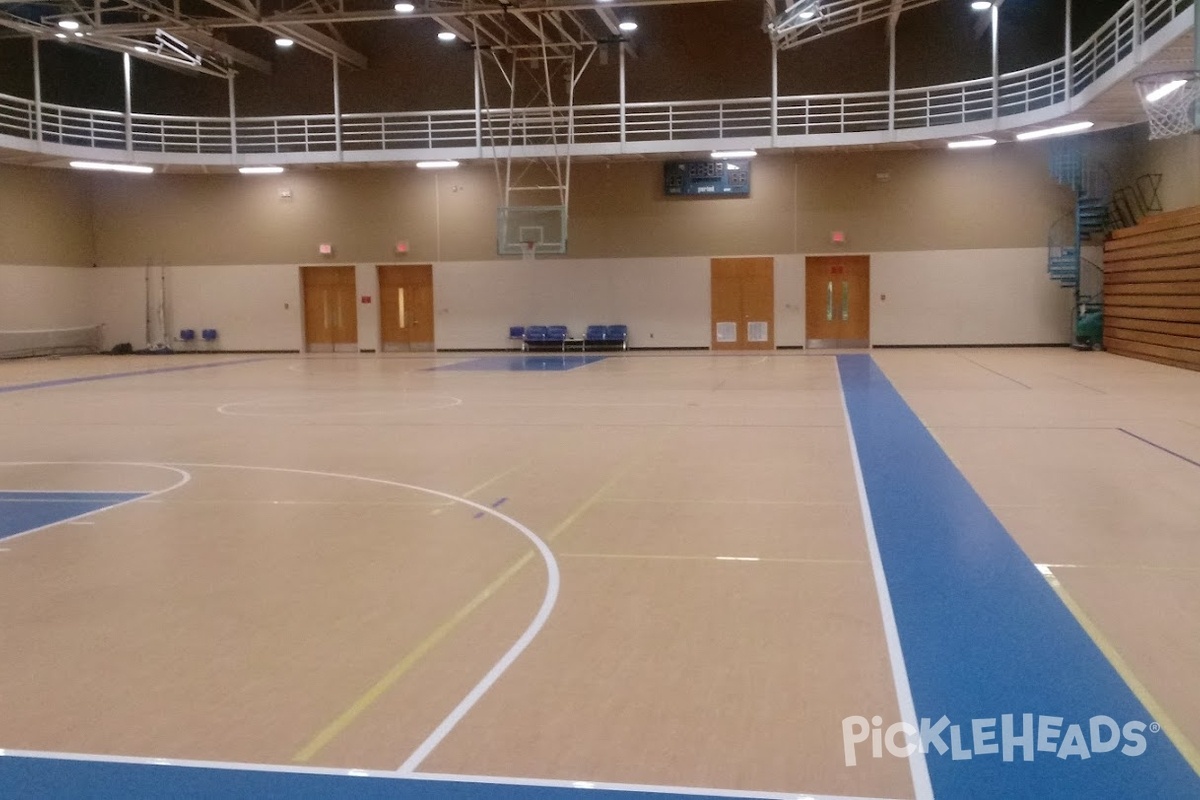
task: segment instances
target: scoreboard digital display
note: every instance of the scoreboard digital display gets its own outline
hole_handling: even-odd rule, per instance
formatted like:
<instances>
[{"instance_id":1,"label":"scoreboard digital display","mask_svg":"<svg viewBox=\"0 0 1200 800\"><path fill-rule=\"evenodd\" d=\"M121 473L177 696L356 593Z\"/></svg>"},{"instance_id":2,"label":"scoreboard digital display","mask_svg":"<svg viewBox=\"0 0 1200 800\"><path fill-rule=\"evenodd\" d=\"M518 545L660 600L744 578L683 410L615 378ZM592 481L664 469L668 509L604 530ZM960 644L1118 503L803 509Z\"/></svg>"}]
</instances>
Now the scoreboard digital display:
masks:
<instances>
[{"instance_id":1,"label":"scoreboard digital display","mask_svg":"<svg viewBox=\"0 0 1200 800\"><path fill-rule=\"evenodd\" d=\"M746 196L750 195L750 159L714 160L696 161L673 161L664 163L664 191L667 196L713 196L717 197Z\"/></svg>"}]
</instances>

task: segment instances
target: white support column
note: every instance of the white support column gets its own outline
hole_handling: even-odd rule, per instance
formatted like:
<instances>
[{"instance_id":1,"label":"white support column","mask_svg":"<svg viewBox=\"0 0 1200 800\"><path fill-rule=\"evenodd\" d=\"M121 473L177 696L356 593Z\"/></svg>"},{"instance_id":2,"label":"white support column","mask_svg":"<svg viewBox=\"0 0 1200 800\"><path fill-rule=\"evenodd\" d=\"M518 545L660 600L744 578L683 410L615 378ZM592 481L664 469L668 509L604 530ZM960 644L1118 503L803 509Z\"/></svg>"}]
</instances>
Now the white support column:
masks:
<instances>
[{"instance_id":1,"label":"white support column","mask_svg":"<svg viewBox=\"0 0 1200 800\"><path fill-rule=\"evenodd\" d=\"M1141 63L1142 59L1142 44L1145 34L1145 4L1144 0L1134 0L1134 12L1133 53L1135 63Z\"/></svg>"},{"instance_id":2,"label":"white support column","mask_svg":"<svg viewBox=\"0 0 1200 800\"><path fill-rule=\"evenodd\" d=\"M992 47L993 115L994 120L999 119L1000 87L999 56L999 6L994 3L991 9Z\"/></svg>"},{"instance_id":3,"label":"white support column","mask_svg":"<svg viewBox=\"0 0 1200 800\"><path fill-rule=\"evenodd\" d=\"M626 64L625 49L623 44L618 44L619 54L619 126L620 132L619 137L623 152L626 141Z\"/></svg>"},{"instance_id":4,"label":"white support column","mask_svg":"<svg viewBox=\"0 0 1200 800\"><path fill-rule=\"evenodd\" d=\"M39 42L38 38L32 38L33 77L34 87L34 93L35 137L40 146L43 136L42 89L41 85L40 54Z\"/></svg>"},{"instance_id":5,"label":"white support column","mask_svg":"<svg viewBox=\"0 0 1200 800\"><path fill-rule=\"evenodd\" d=\"M228 75L228 95L229 117L230 151L232 155L236 155L238 151L237 141L236 107L235 94L235 73L231 70Z\"/></svg>"},{"instance_id":6,"label":"white support column","mask_svg":"<svg viewBox=\"0 0 1200 800\"><path fill-rule=\"evenodd\" d=\"M896 66L896 36L897 22L891 21L888 27L889 67L888 100L888 130L894 132L895 130L897 73Z\"/></svg>"},{"instance_id":7,"label":"white support column","mask_svg":"<svg viewBox=\"0 0 1200 800\"><path fill-rule=\"evenodd\" d=\"M475 134L475 146L482 156L482 98L481 75L482 65L481 50L477 46L474 50L474 100Z\"/></svg>"},{"instance_id":8,"label":"white support column","mask_svg":"<svg viewBox=\"0 0 1200 800\"><path fill-rule=\"evenodd\" d=\"M1068 111L1073 110L1073 83L1074 79L1073 46L1073 15L1072 10L1073 0L1064 0L1065 6L1064 54L1065 58L1065 95L1066 107Z\"/></svg>"},{"instance_id":9,"label":"white support column","mask_svg":"<svg viewBox=\"0 0 1200 800\"><path fill-rule=\"evenodd\" d=\"M338 160L342 160L342 120L341 115L339 58L335 53L332 57L333 91L335 126L335 146L338 156Z\"/></svg>"},{"instance_id":10,"label":"white support column","mask_svg":"<svg viewBox=\"0 0 1200 800\"><path fill-rule=\"evenodd\" d=\"M770 128L770 136L772 147L777 146L778 130L779 92L778 55L778 43L772 40L771 87Z\"/></svg>"},{"instance_id":11,"label":"white support column","mask_svg":"<svg viewBox=\"0 0 1200 800\"><path fill-rule=\"evenodd\" d=\"M126 151L133 152L132 104L132 91L131 87L132 75L131 58L128 53L123 53L124 94L124 121L126 144Z\"/></svg>"}]
</instances>

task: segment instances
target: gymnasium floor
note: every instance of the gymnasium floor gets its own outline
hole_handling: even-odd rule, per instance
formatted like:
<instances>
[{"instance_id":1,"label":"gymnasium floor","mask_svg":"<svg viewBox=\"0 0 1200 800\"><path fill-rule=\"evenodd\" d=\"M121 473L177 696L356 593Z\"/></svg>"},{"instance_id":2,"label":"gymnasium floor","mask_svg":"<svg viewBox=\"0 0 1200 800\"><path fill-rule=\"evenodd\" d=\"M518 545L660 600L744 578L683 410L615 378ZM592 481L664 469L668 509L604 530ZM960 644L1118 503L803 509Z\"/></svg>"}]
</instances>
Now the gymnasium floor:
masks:
<instances>
[{"instance_id":1,"label":"gymnasium floor","mask_svg":"<svg viewBox=\"0 0 1200 800\"><path fill-rule=\"evenodd\" d=\"M871 355L634 353L599 359L510 355L86 357L0 363L0 748L0 795L7 797L314 797L571 798L614 786L641 798L667 794L769 798L1200 797L1200 373L1069 349L874 350ZM905 739L921 729L927 756Z\"/></svg>"}]
</instances>

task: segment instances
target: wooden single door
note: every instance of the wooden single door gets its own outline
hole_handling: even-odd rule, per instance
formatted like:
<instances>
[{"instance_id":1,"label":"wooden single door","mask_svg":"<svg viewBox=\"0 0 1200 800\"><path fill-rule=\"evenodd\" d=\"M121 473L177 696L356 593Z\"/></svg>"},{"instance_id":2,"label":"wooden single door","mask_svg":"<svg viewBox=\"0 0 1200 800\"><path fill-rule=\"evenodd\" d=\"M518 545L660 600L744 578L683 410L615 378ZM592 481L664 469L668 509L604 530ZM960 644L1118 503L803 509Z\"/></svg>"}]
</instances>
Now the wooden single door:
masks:
<instances>
[{"instance_id":1,"label":"wooden single door","mask_svg":"<svg viewBox=\"0 0 1200 800\"><path fill-rule=\"evenodd\" d=\"M712 317L711 322L711 341L713 350L769 350L774 348L774 260L770 258L722 258L711 260Z\"/></svg>"},{"instance_id":2,"label":"wooden single door","mask_svg":"<svg viewBox=\"0 0 1200 800\"><path fill-rule=\"evenodd\" d=\"M378 267L379 284L380 342L382 352L410 351L432 351L434 347L434 314L432 265L382 265Z\"/></svg>"},{"instance_id":3,"label":"wooden single door","mask_svg":"<svg viewBox=\"0 0 1200 800\"><path fill-rule=\"evenodd\" d=\"M869 300L870 296L870 256L829 256L825 257L807 257L806 262L806 339L808 348L861 348L870 346Z\"/></svg>"},{"instance_id":4,"label":"wooden single door","mask_svg":"<svg viewBox=\"0 0 1200 800\"><path fill-rule=\"evenodd\" d=\"M301 268L304 309L304 332L307 352L357 352L357 312L355 270L353 266L337 267L313 266Z\"/></svg>"}]
</instances>

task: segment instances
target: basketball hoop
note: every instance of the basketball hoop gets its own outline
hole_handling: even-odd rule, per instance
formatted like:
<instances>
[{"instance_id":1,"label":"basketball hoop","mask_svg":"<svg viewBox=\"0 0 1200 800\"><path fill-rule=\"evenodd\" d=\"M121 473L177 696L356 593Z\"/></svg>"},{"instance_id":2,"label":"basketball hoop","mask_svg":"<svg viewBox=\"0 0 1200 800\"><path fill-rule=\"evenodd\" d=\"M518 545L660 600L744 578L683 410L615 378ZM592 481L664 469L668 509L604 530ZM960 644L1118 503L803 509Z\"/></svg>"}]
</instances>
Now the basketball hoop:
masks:
<instances>
[{"instance_id":1,"label":"basketball hoop","mask_svg":"<svg viewBox=\"0 0 1200 800\"><path fill-rule=\"evenodd\" d=\"M520 243L522 260L528 261L532 261L536 259L536 255L537 241L521 241Z\"/></svg>"},{"instance_id":2,"label":"basketball hoop","mask_svg":"<svg viewBox=\"0 0 1200 800\"><path fill-rule=\"evenodd\" d=\"M1134 82L1150 123L1150 139L1162 139L1185 135L1196 130L1196 105L1200 95L1200 72L1187 70L1151 74L1135 78Z\"/></svg>"}]
</instances>

